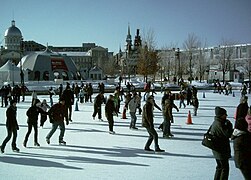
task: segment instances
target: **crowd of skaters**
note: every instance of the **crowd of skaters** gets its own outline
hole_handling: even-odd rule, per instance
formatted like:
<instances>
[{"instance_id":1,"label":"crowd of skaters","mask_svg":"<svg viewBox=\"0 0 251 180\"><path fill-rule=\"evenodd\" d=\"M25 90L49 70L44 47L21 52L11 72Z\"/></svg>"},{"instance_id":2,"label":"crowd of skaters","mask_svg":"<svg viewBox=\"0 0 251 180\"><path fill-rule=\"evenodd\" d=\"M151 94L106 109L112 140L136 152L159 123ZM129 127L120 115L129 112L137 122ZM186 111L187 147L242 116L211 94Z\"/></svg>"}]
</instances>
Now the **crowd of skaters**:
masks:
<instances>
[{"instance_id":1,"label":"crowd of skaters","mask_svg":"<svg viewBox=\"0 0 251 180\"><path fill-rule=\"evenodd\" d=\"M161 107L158 106L154 99L155 88L151 87L151 83L146 83L144 90L144 99L145 103L142 111L141 106L142 97L140 92L136 91L132 84L128 84L126 94L120 84L116 88L113 94L110 94L106 100L105 95L104 83L99 83L99 94L93 99L94 110L92 116L94 120L97 114L99 120L103 121L101 109L101 105L105 103L105 116L108 121L110 134L115 134L114 127L114 115L121 114L120 109L120 104L124 99L124 105L123 109L124 113L128 110L131 118L129 128L133 130L137 130L136 124L137 120L137 113L142 116L142 126L145 127L149 135L148 139L143 150L150 151L163 152L164 150L160 149L158 142L158 134L154 128L154 119L153 112L154 107L163 113L163 122L159 127L163 132L163 137L168 139L174 136L171 132L171 123L174 123L172 112L173 107L179 112L180 108L190 105L194 105L194 116L196 116L199 104L197 94L197 90L194 86L190 87L181 86L181 89L178 95L180 101L179 108L174 103L175 95L171 93L168 89L165 90L161 101ZM70 85L68 82L64 90L62 84L58 89L59 101L53 105L52 96L56 94L51 87L48 92L52 106L48 105L45 99L42 102L38 99L35 91L32 92L32 103L26 113L28 117L28 130L24 138L23 145L25 148L33 127L34 131L34 146L40 146L38 139L38 122L40 113L40 126L43 126L48 116L52 127L46 137L46 142L50 145L50 139L59 126L60 129L59 144L67 144L64 140L65 124L68 125L72 121L72 107L75 99L81 103L88 102L92 102L93 89L91 83L83 84L79 87L77 83ZM232 137L234 145L236 167L240 169L245 179L250 179L251 165L251 135L251 108L247 103L247 96L243 95L236 111L236 122L233 129L226 119L227 113L225 109L218 107L215 108L215 129L221 128L223 131L219 133L227 139L229 145L229 138ZM3 107L7 107L6 114L7 119L6 124L7 132L7 136L2 143L0 148L3 154L7 142L13 137L11 146L13 151L19 152L19 149L16 145L17 132L19 128L16 116L16 104L20 101L19 94L21 86L12 88L8 85L1 88L2 102L7 101L7 105L3 103ZM228 179L229 169L228 161L230 157L229 151L222 153L212 151L217 163L215 175L215 179ZM154 150L149 147L154 140ZM224 133L224 126L228 127L227 133ZM224 121L226 125L219 124L218 121ZM7 100L3 94L7 94ZM81 92L86 92L82 96ZM10 106L7 106L9 101ZM185 98L187 101L185 104Z\"/></svg>"}]
</instances>

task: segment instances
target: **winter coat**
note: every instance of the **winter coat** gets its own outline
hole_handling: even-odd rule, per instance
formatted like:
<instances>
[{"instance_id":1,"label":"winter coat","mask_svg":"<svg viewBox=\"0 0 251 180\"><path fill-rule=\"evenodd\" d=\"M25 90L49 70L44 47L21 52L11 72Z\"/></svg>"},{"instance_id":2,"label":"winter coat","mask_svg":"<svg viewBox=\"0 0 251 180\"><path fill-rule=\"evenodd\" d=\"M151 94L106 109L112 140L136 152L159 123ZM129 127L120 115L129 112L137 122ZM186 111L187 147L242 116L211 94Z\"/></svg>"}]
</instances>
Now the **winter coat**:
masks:
<instances>
[{"instance_id":1,"label":"winter coat","mask_svg":"<svg viewBox=\"0 0 251 180\"><path fill-rule=\"evenodd\" d=\"M154 122L153 117L153 105L151 103L147 101L145 105L143 106L142 119L142 126L148 128L152 128L154 127L153 120Z\"/></svg>"},{"instance_id":2,"label":"winter coat","mask_svg":"<svg viewBox=\"0 0 251 180\"><path fill-rule=\"evenodd\" d=\"M30 124L37 124L39 112L41 114L46 114L46 112L41 109L42 108L35 106L37 105L35 105L31 106L27 111L26 114L28 117L27 123Z\"/></svg>"},{"instance_id":3,"label":"winter coat","mask_svg":"<svg viewBox=\"0 0 251 180\"><path fill-rule=\"evenodd\" d=\"M166 99L164 103L163 105L162 103L162 107L163 111L162 110L163 116L165 116L168 118L166 119L173 120L172 108L173 109L174 107L177 111L178 109L178 107L174 104L172 100L168 99Z\"/></svg>"},{"instance_id":4,"label":"winter coat","mask_svg":"<svg viewBox=\"0 0 251 180\"><path fill-rule=\"evenodd\" d=\"M222 147L221 146L222 152L219 152L212 150L213 154L216 160L217 159L222 160L226 160L230 158L231 156L231 151L229 138L231 137L233 131L233 127L231 122L228 120L221 119L220 117L215 116L215 119L213 123L212 124L211 130L210 132L218 138L220 140Z\"/></svg>"},{"instance_id":5,"label":"winter coat","mask_svg":"<svg viewBox=\"0 0 251 180\"><path fill-rule=\"evenodd\" d=\"M67 107L74 104L74 95L73 91L69 88L68 88L64 90L62 96L62 97L65 101L65 106L67 106Z\"/></svg>"},{"instance_id":6,"label":"winter coat","mask_svg":"<svg viewBox=\"0 0 251 180\"><path fill-rule=\"evenodd\" d=\"M136 97L133 97L129 102L128 104L129 112L133 112L132 113L136 112L136 108L138 107L138 99L137 101Z\"/></svg>"},{"instance_id":7,"label":"winter coat","mask_svg":"<svg viewBox=\"0 0 251 180\"><path fill-rule=\"evenodd\" d=\"M19 128L16 117L16 114L17 108L11 105L10 105L6 111L6 115L7 119L6 122L6 126L8 130L14 130L14 129L18 130Z\"/></svg>"},{"instance_id":8,"label":"winter coat","mask_svg":"<svg viewBox=\"0 0 251 180\"><path fill-rule=\"evenodd\" d=\"M64 121L64 119L65 117L67 122L68 121L67 117L66 114L67 116L67 111L66 106L61 104L62 103L57 103L55 104L49 109L48 113L50 120L51 124L52 123L56 121Z\"/></svg>"},{"instance_id":9,"label":"winter coat","mask_svg":"<svg viewBox=\"0 0 251 180\"><path fill-rule=\"evenodd\" d=\"M102 94L99 94L95 97L94 102L94 106L98 107L102 107L101 106L104 100L104 98Z\"/></svg>"},{"instance_id":10,"label":"winter coat","mask_svg":"<svg viewBox=\"0 0 251 180\"><path fill-rule=\"evenodd\" d=\"M114 111L115 113L116 111L114 104L114 101L110 99L109 98L105 106L105 111L106 117L111 116L109 115L113 115Z\"/></svg>"},{"instance_id":11,"label":"winter coat","mask_svg":"<svg viewBox=\"0 0 251 180\"><path fill-rule=\"evenodd\" d=\"M236 136L233 140L234 155L235 165L236 167L241 169L246 168L251 168L251 133L247 133L247 132L239 136Z\"/></svg>"}]
</instances>

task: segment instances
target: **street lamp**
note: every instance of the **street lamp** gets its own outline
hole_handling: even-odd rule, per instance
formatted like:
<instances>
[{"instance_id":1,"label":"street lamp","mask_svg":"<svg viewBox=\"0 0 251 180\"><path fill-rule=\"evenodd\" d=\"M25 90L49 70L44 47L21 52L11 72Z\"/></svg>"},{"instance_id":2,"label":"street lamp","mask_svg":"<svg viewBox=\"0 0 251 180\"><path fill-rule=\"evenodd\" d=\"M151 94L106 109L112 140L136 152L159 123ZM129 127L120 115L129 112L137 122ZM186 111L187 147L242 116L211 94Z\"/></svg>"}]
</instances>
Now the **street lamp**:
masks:
<instances>
[{"instance_id":1,"label":"street lamp","mask_svg":"<svg viewBox=\"0 0 251 180\"><path fill-rule=\"evenodd\" d=\"M12 76L13 86L14 88L14 62L12 62Z\"/></svg>"}]
</instances>

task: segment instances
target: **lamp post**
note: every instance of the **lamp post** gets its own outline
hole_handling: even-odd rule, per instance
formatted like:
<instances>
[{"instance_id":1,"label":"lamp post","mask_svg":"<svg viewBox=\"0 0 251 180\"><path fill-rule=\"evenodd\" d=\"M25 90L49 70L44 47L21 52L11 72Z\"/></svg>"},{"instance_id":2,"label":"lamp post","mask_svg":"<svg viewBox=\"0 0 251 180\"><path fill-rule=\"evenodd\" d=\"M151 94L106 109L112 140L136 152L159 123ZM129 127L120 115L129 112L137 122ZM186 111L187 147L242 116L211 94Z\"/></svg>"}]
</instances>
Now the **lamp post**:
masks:
<instances>
[{"instance_id":1,"label":"lamp post","mask_svg":"<svg viewBox=\"0 0 251 180\"><path fill-rule=\"evenodd\" d=\"M12 76L13 86L14 88L14 62L12 62Z\"/></svg>"}]
</instances>

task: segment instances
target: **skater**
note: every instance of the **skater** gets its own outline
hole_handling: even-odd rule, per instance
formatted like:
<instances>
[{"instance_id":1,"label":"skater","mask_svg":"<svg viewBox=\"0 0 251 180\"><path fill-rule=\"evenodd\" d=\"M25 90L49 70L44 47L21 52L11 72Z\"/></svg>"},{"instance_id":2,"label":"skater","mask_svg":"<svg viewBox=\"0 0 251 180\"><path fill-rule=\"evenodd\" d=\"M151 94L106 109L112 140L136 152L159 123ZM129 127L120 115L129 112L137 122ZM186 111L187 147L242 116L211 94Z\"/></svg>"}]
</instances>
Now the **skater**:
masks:
<instances>
[{"instance_id":1,"label":"skater","mask_svg":"<svg viewBox=\"0 0 251 180\"><path fill-rule=\"evenodd\" d=\"M115 134L114 130L113 132L114 121L113 116L115 112L118 117L114 103L114 96L112 95L110 95L107 102L105 106L105 114L109 124L109 133L111 134Z\"/></svg>"},{"instance_id":2,"label":"skater","mask_svg":"<svg viewBox=\"0 0 251 180\"><path fill-rule=\"evenodd\" d=\"M251 179L251 107L246 108L247 104L247 96L243 96L240 103L237 108L237 117L235 123L234 130L232 136L234 152L234 159L236 168L239 168L244 178L247 180Z\"/></svg>"},{"instance_id":3,"label":"skater","mask_svg":"<svg viewBox=\"0 0 251 180\"><path fill-rule=\"evenodd\" d=\"M4 153L4 150L6 145L11 138L11 137L13 133L12 146L12 150L15 152L19 152L19 148L17 148L16 144L17 134L17 130L19 130L19 126L16 118L17 112L16 101L12 100L10 102L10 106L7 108L6 113L7 121L6 119L7 136L0 147L1 151L1 153Z\"/></svg>"},{"instance_id":4,"label":"skater","mask_svg":"<svg viewBox=\"0 0 251 180\"><path fill-rule=\"evenodd\" d=\"M194 96L193 94L192 99L193 111L193 115L196 116L197 116L198 106L199 108L199 102L197 96Z\"/></svg>"},{"instance_id":5,"label":"skater","mask_svg":"<svg viewBox=\"0 0 251 180\"><path fill-rule=\"evenodd\" d=\"M37 125L38 121L38 117L39 113L41 114L45 114L46 116L46 112L43 111L40 107L41 105L40 100L36 99L34 104L27 110L26 114L28 117L27 123L28 125L28 130L25 137L23 144L24 147L28 146L27 145L28 139L30 134L32 130L32 126L34 129L34 146L40 146L40 144L38 142L38 129Z\"/></svg>"},{"instance_id":6,"label":"skater","mask_svg":"<svg viewBox=\"0 0 251 180\"><path fill-rule=\"evenodd\" d=\"M103 93L100 93L95 97L94 102L94 111L92 116L94 121L95 119L96 114L98 114L98 118L100 121L104 121L102 119L102 115L101 106L104 100L104 96Z\"/></svg>"},{"instance_id":7,"label":"skater","mask_svg":"<svg viewBox=\"0 0 251 180\"><path fill-rule=\"evenodd\" d=\"M182 104L185 109L186 107L186 106L184 102L185 100L185 92L184 90L180 91L179 96L180 101L179 106L180 109L182 106Z\"/></svg>"},{"instance_id":8,"label":"skater","mask_svg":"<svg viewBox=\"0 0 251 180\"><path fill-rule=\"evenodd\" d=\"M63 140L65 132L65 128L64 119L66 120L66 125L70 124L69 123L66 110L65 103L65 99L64 99L61 97L59 102L53 105L48 112L49 117L52 124L52 128L51 130L46 137L46 141L49 145L50 143L50 139L51 137L57 129L59 125L60 128L59 143L65 145L67 143Z\"/></svg>"},{"instance_id":9,"label":"skater","mask_svg":"<svg viewBox=\"0 0 251 180\"><path fill-rule=\"evenodd\" d=\"M63 90L62 99L66 100L65 101L65 104L67 116L67 120L71 121L72 123L72 106L74 103L74 95L73 91L72 91L69 83L67 83L67 85L64 91Z\"/></svg>"},{"instance_id":10,"label":"skater","mask_svg":"<svg viewBox=\"0 0 251 180\"><path fill-rule=\"evenodd\" d=\"M210 132L217 137L220 142L222 151L220 152L213 150L212 151L213 155L216 160L217 165L214 177L215 180L227 180L229 175L229 159L231 156L230 142L229 139L231 136L233 131L232 124L228 119L227 121L227 111L223 108L217 106L216 108L215 106L215 115L214 122L212 123Z\"/></svg>"},{"instance_id":11,"label":"skater","mask_svg":"<svg viewBox=\"0 0 251 180\"><path fill-rule=\"evenodd\" d=\"M40 107L44 112L47 112L47 109L51 108L50 107L47 103L46 99L44 99L41 104ZM40 127L43 127L44 124L47 119L47 113L43 113L41 114L40 123Z\"/></svg>"},{"instance_id":12,"label":"skater","mask_svg":"<svg viewBox=\"0 0 251 180\"><path fill-rule=\"evenodd\" d=\"M171 132L171 119L173 118L172 113L173 104L172 103L170 99L170 96L169 98L167 93L167 97L163 98L165 99L162 105L163 113L164 122L163 123L163 138L169 139L170 138L174 136ZM179 111L178 108L177 111Z\"/></svg>"},{"instance_id":13,"label":"skater","mask_svg":"<svg viewBox=\"0 0 251 180\"><path fill-rule=\"evenodd\" d=\"M53 95L57 95L56 94L52 87L50 87L48 91L50 100L51 107L53 104Z\"/></svg>"},{"instance_id":14,"label":"skater","mask_svg":"<svg viewBox=\"0 0 251 180\"><path fill-rule=\"evenodd\" d=\"M155 152L163 152L165 151L159 148L158 139L158 135L155 129L154 130L154 125L153 120L154 122L153 116L154 98L153 96L149 96L146 101L146 103L143 108L142 117L142 126L146 128L148 133L149 133L149 137L147 142L146 142L144 150L147 151L152 151L154 150L150 149L150 146L153 140L154 140L155 146Z\"/></svg>"},{"instance_id":15,"label":"skater","mask_svg":"<svg viewBox=\"0 0 251 180\"><path fill-rule=\"evenodd\" d=\"M139 102L139 99L137 94L136 91L133 95L133 96L129 102L128 101L128 106L131 118L130 129L134 129L137 130L138 128L136 126L137 117L136 114L136 110L138 106Z\"/></svg>"}]
</instances>

